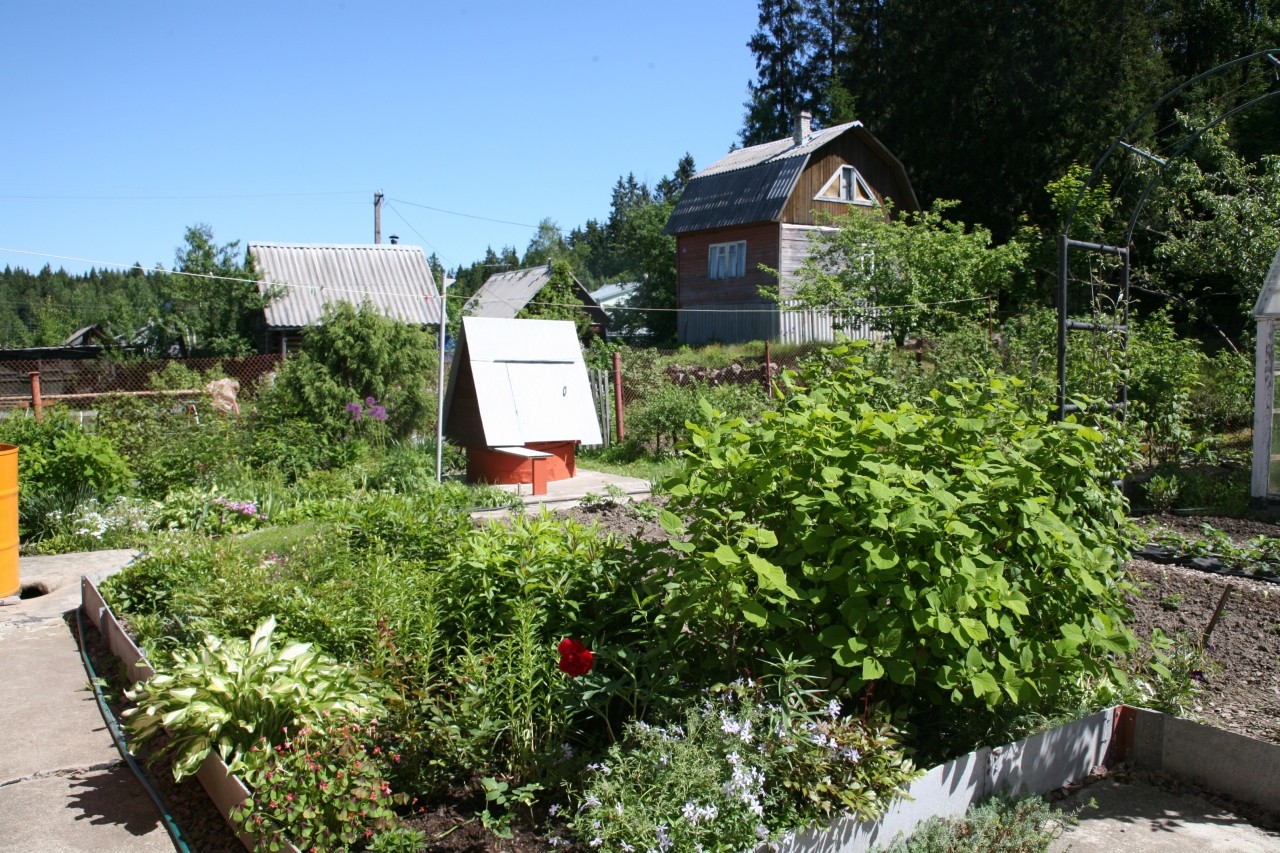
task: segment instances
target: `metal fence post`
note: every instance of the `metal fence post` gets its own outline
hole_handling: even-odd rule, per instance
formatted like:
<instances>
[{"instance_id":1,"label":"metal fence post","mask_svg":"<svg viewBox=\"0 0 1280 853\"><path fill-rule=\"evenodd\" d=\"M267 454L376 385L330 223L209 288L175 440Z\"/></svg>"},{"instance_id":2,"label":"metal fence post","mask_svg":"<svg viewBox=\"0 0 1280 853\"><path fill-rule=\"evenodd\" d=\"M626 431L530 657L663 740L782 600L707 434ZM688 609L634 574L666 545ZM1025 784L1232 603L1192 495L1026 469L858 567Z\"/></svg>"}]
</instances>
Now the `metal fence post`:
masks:
<instances>
[{"instance_id":1,"label":"metal fence post","mask_svg":"<svg viewBox=\"0 0 1280 853\"><path fill-rule=\"evenodd\" d=\"M42 401L40 385L40 374L37 370L29 373L31 389L31 394L32 406L36 420L39 422L42 417Z\"/></svg>"},{"instance_id":2,"label":"metal fence post","mask_svg":"<svg viewBox=\"0 0 1280 853\"><path fill-rule=\"evenodd\" d=\"M765 376L766 394L768 399L773 399L773 393L772 372L773 374L771 351L771 341L765 339Z\"/></svg>"}]
</instances>

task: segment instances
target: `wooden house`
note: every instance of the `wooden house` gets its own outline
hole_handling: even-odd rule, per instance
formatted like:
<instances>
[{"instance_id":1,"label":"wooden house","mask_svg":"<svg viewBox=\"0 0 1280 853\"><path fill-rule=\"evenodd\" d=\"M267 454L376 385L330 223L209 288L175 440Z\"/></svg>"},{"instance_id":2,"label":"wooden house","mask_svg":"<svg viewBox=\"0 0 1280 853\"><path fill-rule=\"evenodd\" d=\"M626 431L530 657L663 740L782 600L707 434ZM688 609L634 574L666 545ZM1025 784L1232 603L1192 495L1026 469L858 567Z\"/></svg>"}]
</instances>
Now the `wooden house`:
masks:
<instances>
[{"instance_id":1,"label":"wooden house","mask_svg":"<svg viewBox=\"0 0 1280 853\"><path fill-rule=\"evenodd\" d=\"M385 316L415 325L436 327L440 319L440 300L427 259L421 247L404 244L295 244L252 242L247 248L260 275L260 290L277 294L264 310L258 333L260 351L285 354L300 343L302 329L319 321L329 303L347 302L357 307L367 302Z\"/></svg>"},{"instance_id":2,"label":"wooden house","mask_svg":"<svg viewBox=\"0 0 1280 853\"><path fill-rule=\"evenodd\" d=\"M462 317L457 351L452 362L444 406L444 436L466 449L468 481L504 484L531 483L533 494L546 494L548 482L574 477L576 472L575 453L578 444L598 445L603 442L575 324L569 321L472 317Z\"/></svg>"},{"instance_id":3,"label":"wooden house","mask_svg":"<svg viewBox=\"0 0 1280 853\"><path fill-rule=\"evenodd\" d=\"M808 254L812 235L833 218L861 209L872 215L884 215L883 201L891 199L896 210L917 210L918 202L902 163L858 121L814 131L808 113L801 113L791 137L735 151L693 176L664 229L677 239L677 272L678 342L684 344L770 340L795 343L833 339L831 318L822 312L786 310L795 272ZM761 288L780 287L781 303L761 295ZM761 264L779 272L780 279L760 269Z\"/></svg>"}]
</instances>

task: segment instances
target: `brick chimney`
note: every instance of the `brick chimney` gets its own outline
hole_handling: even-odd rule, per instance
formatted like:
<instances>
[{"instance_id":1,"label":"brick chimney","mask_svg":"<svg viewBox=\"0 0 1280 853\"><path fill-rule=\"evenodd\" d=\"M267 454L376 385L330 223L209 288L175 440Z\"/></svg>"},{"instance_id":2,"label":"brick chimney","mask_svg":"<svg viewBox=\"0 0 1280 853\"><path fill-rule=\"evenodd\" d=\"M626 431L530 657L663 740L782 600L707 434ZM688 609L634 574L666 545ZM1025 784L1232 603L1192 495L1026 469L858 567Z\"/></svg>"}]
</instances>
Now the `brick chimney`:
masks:
<instances>
[{"instance_id":1,"label":"brick chimney","mask_svg":"<svg viewBox=\"0 0 1280 853\"><path fill-rule=\"evenodd\" d=\"M804 145L812 136L812 113L806 109L798 113L793 132L793 141L796 146Z\"/></svg>"}]
</instances>

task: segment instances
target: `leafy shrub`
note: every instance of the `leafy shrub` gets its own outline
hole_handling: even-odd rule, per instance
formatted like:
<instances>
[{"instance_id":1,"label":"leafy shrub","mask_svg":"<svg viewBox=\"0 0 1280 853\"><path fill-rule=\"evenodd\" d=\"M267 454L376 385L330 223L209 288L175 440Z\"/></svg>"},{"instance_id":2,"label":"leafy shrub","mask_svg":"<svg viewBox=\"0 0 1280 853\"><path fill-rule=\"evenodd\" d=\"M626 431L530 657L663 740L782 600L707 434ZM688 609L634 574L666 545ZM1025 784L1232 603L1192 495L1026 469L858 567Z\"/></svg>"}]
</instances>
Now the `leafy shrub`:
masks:
<instances>
[{"instance_id":1,"label":"leafy shrub","mask_svg":"<svg viewBox=\"0 0 1280 853\"><path fill-rule=\"evenodd\" d=\"M1167 312L1162 311L1132 322L1128 356L1129 370L1129 395L1132 402L1130 414L1143 435L1149 463L1178 460L1183 450L1192 443L1192 396L1199 384L1204 357L1196 340L1178 338Z\"/></svg>"},{"instance_id":2,"label":"leafy shrub","mask_svg":"<svg viewBox=\"0 0 1280 853\"><path fill-rule=\"evenodd\" d=\"M609 850L654 849L735 851L749 850L789 828L828 821L843 808L866 820L879 816L915 774L887 726L864 726L859 720L841 715L838 702L825 702L819 694L781 679L782 695L760 683L739 682L707 693L689 707L680 724L656 726L637 721L629 725L624 743L612 747L603 762L590 765L571 828L585 845Z\"/></svg>"},{"instance_id":3,"label":"leafy shrub","mask_svg":"<svg viewBox=\"0 0 1280 853\"><path fill-rule=\"evenodd\" d=\"M436 355L433 335L418 328L383 316L368 302L356 308L343 301L329 305L320 322L303 330L302 350L290 359L278 374L276 385L295 415L306 418L336 436L359 434L362 427L378 427L373 432L385 431L390 440L404 440L416 432L426 434L434 424L435 396L427 383L436 376ZM364 404L371 397L382 410L382 419L366 419L362 407L360 421L354 421L347 404Z\"/></svg>"},{"instance_id":4,"label":"leafy shrub","mask_svg":"<svg viewBox=\"0 0 1280 853\"><path fill-rule=\"evenodd\" d=\"M1192 392L1189 406L1192 425L1198 435L1208 435L1232 432L1249 427L1252 423L1254 403L1254 365L1246 356L1224 349L1201 362L1201 374Z\"/></svg>"},{"instance_id":5,"label":"leafy shrub","mask_svg":"<svg viewBox=\"0 0 1280 853\"><path fill-rule=\"evenodd\" d=\"M836 350L837 371L802 375L779 412L764 412L758 425L724 418L705 405L706 425L696 426L685 451L692 464L672 487L663 527L684 538L659 555L649 591L661 603L654 609L672 658L714 679L756 665L757 650L802 652L847 691L871 691L907 714L926 714L938 706L992 707L1004 700L1030 702L1053 696L1083 673L1106 673L1133 643L1124 623L1125 506L1112 484L1128 457L1119 439L1079 423L1048 424L1019 405L1016 382L992 377L983 386L959 382L922 405L885 410L872 406L877 381L858 364L857 347Z\"/></svg>"},{"instance_id":6,"label":"leafy shrub","mask_svg":"<svg viewBox=\"0 0 1280 853\"><path fill-rule=\"evenodd\" d=\"M151 399L122 395L111 395L100 402L97 423L97 434L113 443L129 461L136 481L134 491L144 497L161 500L172 490L210 484L217 480L224 480L237 468L239 437L236 418L208 411L198 421L179 404L167 398Z\"/></svg>"},{"instance_id":7,"label":"leafy shrub","mask_svg":"<svg viewBox=\"0 0 1280 853\"><path fill-rule=\"evenodd\" d=\"M124 711L133 750L167 730L171 734L158 755L171 756L175 780L194 773L213 748L225 761L234 762L263 741L275 747L304 724L319 724L325 715L344 714L361 721L381 709L358 672L313 649L309 643L294 643L277 649L272 642L275 620L268 619L247 641L206 636L201 650L177 650L166 668L126 692L137 706Z\"/></svg>"},{"instance_id":8,"label":"leafy shrub","mask_svg":"<svg viewBox=\"0 0 1280 853\"><path fill-rule=\"evenodd\" d=\"M0 419L0 441L18 446L20 531L25 539L38 539L50 532L50 523L75 511L76 506L91 499L115 497L127 487L131 478L129 466L108 437L87 432L61 407L48 407L39 421L33 417L12 416Z\"/></svg>"},{"instance_id":9,"label":"leafy shrub","mask_svg":"<svg viewBox=\"0 0 1280 853\"><path fill-rule=\"evenodd\" d=\"M345 850L369 841L380 832L394 832L399 823L393 806L409 802L406 794L393 794L383 775L384 758L376 724L331 717L300 728L275 745L264 738L230 768L240 773L253 792L248 800L232 811L232 819L264 849L282 849L288 842L302 850ZM395 755L385 758L398 762Z\"/></svg>"},{"instance_id":10,"label":"leafy shrub","mask_svg":"<svg viewBox=\"0 0 1280 853\"><path fill-rule=\"evenodd\" d=\"M920 824L908 838L895 840L883 853L1046 853L1053 841L1062 835L1065 823L1073 821L1073 815L1060 813L1041 797L1012 798L997 796L971 807L963 816L952 818L932 818Z\"/></svg>"}]
</instances>

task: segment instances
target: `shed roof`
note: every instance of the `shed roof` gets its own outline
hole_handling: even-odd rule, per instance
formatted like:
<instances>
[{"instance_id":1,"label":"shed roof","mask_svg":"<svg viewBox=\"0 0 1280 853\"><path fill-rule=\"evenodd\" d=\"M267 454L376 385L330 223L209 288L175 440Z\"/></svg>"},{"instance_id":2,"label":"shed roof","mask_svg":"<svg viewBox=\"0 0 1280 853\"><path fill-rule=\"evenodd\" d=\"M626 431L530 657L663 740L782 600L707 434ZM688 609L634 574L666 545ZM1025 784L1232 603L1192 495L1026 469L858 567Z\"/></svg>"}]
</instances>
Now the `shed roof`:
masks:
<instances>
[{"instance_id":1,"label":"shed roof","mask_svg":"<svg viewBox=\"0 0 1280 853\"><path fill-rule=\"evenodd\" d=\"M1280 319L1280 250L1275 256L1266 276L1255 306L1254 314L1256 319Z\"/></svg>"},{"instance_id":2,"label":"shed roof","mask_svg":"<svg viewBox=\"0 0 1280 853\"><path fill-rule=\"evenodd\" d=\"M512 319L531 302L541 289L549 282L551 275L551 264L542 266L513 270L492 274L464 305L463 312L466 316ZM590 314L594 322L604 325L608 325L608 318L599 304L578 280L574 277L575 290L586 311Z\"/></svg>"},{"instance_id":3,"label":"shed roof","mask_svg":"<svg viewBox=\"0 0 1280 853\"><path fill-rule=\"evenodd\" d=\"M259 287L264 290L274 285L283 286L281 294L265 308L267 326L273 328L301 328L319 321L327 304L346 301L357 306L367 301L386 316L415 325L437 325L440 317L440 301L427 259L421 247L404 244L312 244L250 243L248 249L262 278Z\"/></svg>"},{"instance_id":4,"label":"shed roof","mask_svg":"<svg viewBox=\"0 0 1280 853\"><path fill-rule=\"evenodd\" d=\"M600 444L602 440L576 326L571 321L470 317L463 317L457 353L452 363L445 403L445 435L463 445L522 446L531 442L576 440L586 444Z\"/></svg>"},{"instance_id":5,"label":"shed roof","mask_svg":"<svg viewBox=\"0 0 1280 853\"><path fill-rule=\"evenodd\" d=\"M898 200L906 207L919 207L902 163L859 122L855 121L816 131L804 142L798 145L789 137L734 151L695 175L686 187L665 228L665 233L676 234L761 222L778 221L811 155L817 150L847 133L851 133L884 160L910 194L910 198Z\"/></svg>"}]
</instances>

